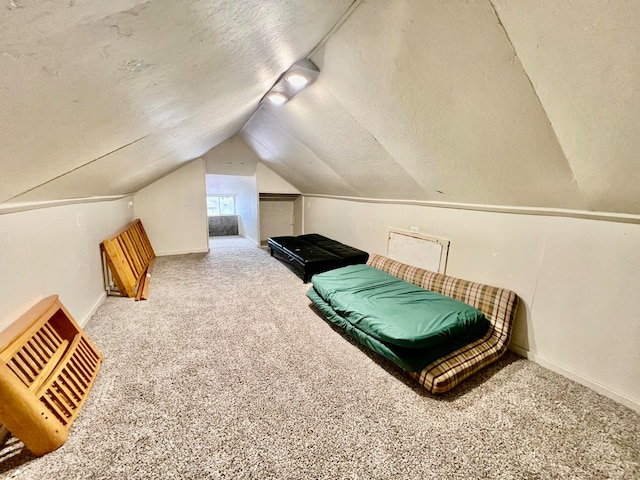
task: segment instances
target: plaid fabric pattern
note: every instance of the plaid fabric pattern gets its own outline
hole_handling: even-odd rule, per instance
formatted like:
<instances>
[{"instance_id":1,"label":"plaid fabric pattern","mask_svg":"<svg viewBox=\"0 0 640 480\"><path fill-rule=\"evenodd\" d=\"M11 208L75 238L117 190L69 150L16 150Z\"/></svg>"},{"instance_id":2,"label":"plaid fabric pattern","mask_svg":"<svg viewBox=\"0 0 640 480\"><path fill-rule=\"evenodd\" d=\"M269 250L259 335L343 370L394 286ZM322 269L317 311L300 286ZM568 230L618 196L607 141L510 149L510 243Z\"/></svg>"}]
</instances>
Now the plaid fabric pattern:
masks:
<instances>
[{"instance_id":1,"label":"plaid fabric pattern","mask_svg":"<svg viewBox=\"0 0 640 480\"><path fill-rule=\"evenodd\" d=\"M418 286L450 297L463 302L480 310L490 322L490 328L485 336L429 364L421 372L409 372L413 377L431 393L445 393L469 376L498 359L507 349L518 301L517 295L512 291L459 279L405 264L373 253L366 264Z\"/></svg>"}]
</instances>

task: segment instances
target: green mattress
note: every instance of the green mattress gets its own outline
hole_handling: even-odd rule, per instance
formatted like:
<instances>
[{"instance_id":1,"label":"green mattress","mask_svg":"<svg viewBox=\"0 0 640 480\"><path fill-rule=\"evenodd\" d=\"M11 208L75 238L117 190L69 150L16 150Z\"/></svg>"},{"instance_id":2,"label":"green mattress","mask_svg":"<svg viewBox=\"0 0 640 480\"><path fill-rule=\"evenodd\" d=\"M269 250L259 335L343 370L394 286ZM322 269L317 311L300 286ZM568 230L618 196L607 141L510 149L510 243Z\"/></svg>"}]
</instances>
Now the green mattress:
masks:
<instances>
[{"instance_id":1,"label":"green mattress","mask_svg":"<svg viewBox=\"0 0 640 480\"><path fill-rule=\"evenodd\" d=\"M483 336L489 328L489 323L481 312L466 304L434 292L428 291L367 265L352 265L312 276L313 287L306 294L328 320L339 326L360 342L408 371L419 371L434 360L455 350Z\"/></svg>"}]
</instances>

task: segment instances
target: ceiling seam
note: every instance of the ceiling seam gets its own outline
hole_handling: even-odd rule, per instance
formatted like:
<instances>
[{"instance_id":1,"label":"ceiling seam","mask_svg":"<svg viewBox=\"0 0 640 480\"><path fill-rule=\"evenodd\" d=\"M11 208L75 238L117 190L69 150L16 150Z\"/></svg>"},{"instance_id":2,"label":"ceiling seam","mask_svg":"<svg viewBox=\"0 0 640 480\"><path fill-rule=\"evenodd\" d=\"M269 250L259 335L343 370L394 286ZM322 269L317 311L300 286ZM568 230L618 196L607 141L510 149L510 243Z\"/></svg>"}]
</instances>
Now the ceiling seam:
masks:
<instances>
[{"instance_id":1,"label":"ceiling seam","mask_svg":"<svg viewBox=\"0 0 640 480\"><path fill-rule=\"evenodd\" d=\"M329 39L346 21L360 4L363 0L354 0L345 12L331 28L323 37L313 48L307 55L305 58L309 59L319 50L326 44Z\"/></svg>"},{"instance_id":2,"label":"ceiling seam","mask_svg":"<svg viewBox=\"0 0 640 480\"><path fill-rule=\"evenodd\" d=\"M282 124L278 119L274 117L273 121L279 128L300 144L307 150L311 153L324 165L340 179L346 186L350 188L359 195L363 194L361 191L349 182L345 180L343 176L339 173L332 167L319 155L305 142L301 140L298 136L293 134L289 129L282 125Z\"/></svg>"},{"instance_id":3,"label":"ceiling seam","mask_svg":"<svg viewBox=\"0 0 640 480\"><path fill-rule=\"evenodd\" d=\"M271 115L272 123L284 133L304 147L310 153L329 170L335 174L337 178L343 182L345 186L346 186L359 195L362 193L354 186L350 184L352 183L346 181L335 169L330 166L308 145L295 135L287 128L273 115ZM296 185L296 188L300 189Z\"/></svg>"},{"instance_id":4,"label":"ceiling seam","mask_svg":"<svg viewBox=\"0 0 640 480\"><path fill-rule=\"evenodd\" d=\"M279 162L274 162L266 161L256 152L252 145L250 145L241 135L241 137L246 146L256 155L259 161L266 165L285 180L293 186L299 190L300 190L295 184L295 183L287 179L271 167ZM241 134L250 138L265 149L270 152L275 153L275 152L253 135L247 131L243 131ZM283 164L288 167L290 166L285 162L279 161Z\"/></svg>"},{"instance_id":5,"label":"ceiling seam","mask_svg":"<svg viewBox=\"0 0 640 480\"><path fill-rule=\"evenodd\" d=\"M326 90L346 113L351 118L372 138L395 164L425 193L428 197L430 196L428 190L419 182L416 179L403 165L399 163L396 159L369 129L364 126L338 98L327 84Z\"/></svg>"},{"instance_id":6,"label":"ceiling seam","mask_svg":"<svg viewBox=\"0 0 640 480\"><path fill-rule=\"evenodd\" d=\"M10 201L18 197L50 183L71 173L95 162L105 157L121 150L146 138L152 134L147 134L122 146L117 148L94 159L76 167L66 172L48 180L27 190L20 193L4 201Z\"/></svg>"},{"instance_id":7,"label":"ceiling seam","mask_svg":"<svg viewBox=\"0 0 640 480\"><path fill-rule=\"evenodd\" d=\"M518 61L523 72L545 116L562 154L572 175L578 191L584 203L585 208L590 210L591 207L584 194L579 183L573 168L558 136L551 120L526 69L520 58L507 30L502 22L494 3L495 0L488 0L499 25L504 33L507 40L512 49L514 55L514 59Z\"/></svg>"},{"instance_id":8,"label":"ceiling seam","mask_svg":"<svg viewBox=\"0 0 640 480\"><path fill-rule=\"evenodd\" d=\"M252 139L268 151L274 153L272 149L271 149L257 138L249 132L243 131L241 133L251 138ZM255 154L260 158L256 152L254 151ZM245 145L249 146L245 141ZM259 160L263 161L262 159Z\"/></svg>"}]
</instances>

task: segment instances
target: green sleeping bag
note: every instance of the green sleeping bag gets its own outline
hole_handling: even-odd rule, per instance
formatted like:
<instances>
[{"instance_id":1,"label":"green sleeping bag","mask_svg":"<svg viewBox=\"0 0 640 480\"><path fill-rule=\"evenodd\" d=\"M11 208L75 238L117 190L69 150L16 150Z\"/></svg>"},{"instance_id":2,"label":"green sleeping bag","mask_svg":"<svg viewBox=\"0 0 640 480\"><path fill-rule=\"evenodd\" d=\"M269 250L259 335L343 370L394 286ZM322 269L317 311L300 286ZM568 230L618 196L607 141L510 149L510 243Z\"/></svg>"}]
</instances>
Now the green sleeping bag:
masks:
<instances>
[{"instance_id":1,"label":"green sleeping bag","mask_svg":"<svg viewBox=\"0 0 640 480\"><path fill-rule=\"evenodd\" d=\"M483 336L489 328L489 322L480 311L464 303L437 293L426 290L367 265L352 265L312 276L313 288L308 291L307 295L329 320L343 328L354 338L409 371L419 371L434 360L463 346Z\"/></svg>"}]
</instances>

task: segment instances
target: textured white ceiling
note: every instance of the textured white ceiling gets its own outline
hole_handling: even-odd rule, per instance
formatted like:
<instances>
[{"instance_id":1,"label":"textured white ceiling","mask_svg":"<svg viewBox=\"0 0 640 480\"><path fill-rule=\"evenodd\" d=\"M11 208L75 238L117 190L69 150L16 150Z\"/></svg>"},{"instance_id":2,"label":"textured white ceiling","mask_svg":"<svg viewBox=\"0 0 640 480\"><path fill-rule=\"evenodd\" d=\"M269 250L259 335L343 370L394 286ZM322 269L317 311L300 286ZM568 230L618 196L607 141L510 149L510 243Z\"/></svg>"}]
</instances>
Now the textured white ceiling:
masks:
<instances>
[{"instance_id":1,"label":"textured white ceiling","mask_svg":"<svg viewBox=\"0 0 640 480\"><path fill-rule=\"evenodd\" d=\"M267 108L245 128L244 134L247 141L257 149L268 149L270 153L262 155L266 163L283 176L289 176L288 169L304 170L298 182L304 182L306 193L334 194L367 197L381 196L385 198L424 198L424 192L411 176L385 151L371 134L359 124L328 90L324 80L327 76L322 76L314 86L302 92L284 108ZM266 155L276 155L279 161L286 158L278 152L292 152L296 148L299 152L283 167L277 162L267 160Z\"/></svg>"},{"instance_id":2,"label":"textured white ceiling","mask_svg":"<svg viewBox=\"0 0 640 480\"><path fill-rule=\"evenodd\" d=\"M305 93L279 110L269 112L269 122L259 116L246 127L243 135L264 161L306 193L327 193L333 191L377 198L404 198L508 206L533 206L640 214L640 162L636 153L640 148L640 95L639 82L640 3L631 0L611 2L545 2L402 0L391 2L364 0L313 59L323 69L319 80ZM343 182L327 184L327 175L318 176L317 162L337 173ZM298 151L295 162L282 163L296 142L307 147ZM386 177L387 183L379 182L379 173Z\"/></svg>"},{"instance_id":3,"label":"textured white ceiling","mask_svg":"<svg viewBox=\"0 0 640 480\"><path fill-rule=\"evenodd\" d=\"M55 1L11 0L0 8L0 97L2 101L0 116L2 162L0 172L0 200L32 200L129 193L198 156L237 132L255 110L258 100L288 66L309 53L349 8L352 0L259 2L248 1L118 1L100 2L76 0Z\"/></svg>"},{"instance_id":4,"label":"textured white ceiling","mask_svg":"<svg viewBox=\"0 0 640 480\"><path fill-rule=\"evenodd\" d=\"M314 92L294 100L271 114L274 118L263 127L252 121L245 131L251 137L271 146L269 163L281 157L273 147L280 144L283 156L288 155L290 142L298 141L308 147L309 152L301 152L295 166L296 176L307 179L302 191L309 193L327 193L332 188L350 194L382 198L403 198L500 205L579 208L586 207L549 121L489 1L478 2L409 0L394 2L365 0L327 43L321 58L313 58L324 67L319 81L309 88ZM319 181L316 157L320 158L348 183L351 192ZM282 145L275 139L279 133L289 141ZM388 177L388 183L375 180L378 175ZM291 173L287 178L298 186Z\"/></svg>"},{"instance_id":5,"label":"textured white ceiling","mask_svg":"<svg viewBox=\"0 0 640 480\"><path fill-rule=\"evenodd\" d=\"M10 0L0 11L0 201L29 201L130 193L210 150L243 129L240 137L262 161L303 193L427 200L507 206L549 207L640 214L640 88L640 3L634 0L563 2L488 0L361 0L255 2L230 0L171 2L60 0ZM261 97L285 69L311 52L348 10L351 14L311 58L321 69L319 80L280 109L263 107L253 116ZM238 139L226 144L226 150L237 148Z\"/></svg>"},{"instance_id":6,"label":"textured white ceiling","mask_svg":"<svg viewBox=\"0 0 640 480\"><path fill-rule=\"evenodd\" d=\"M496 8L548 116L590 210L640 214L640 2L636 0L620 0L604 2L600 0L582 0L578 2L541 2L537 0L494 0Z\"/></svg>"}]
</instances>

